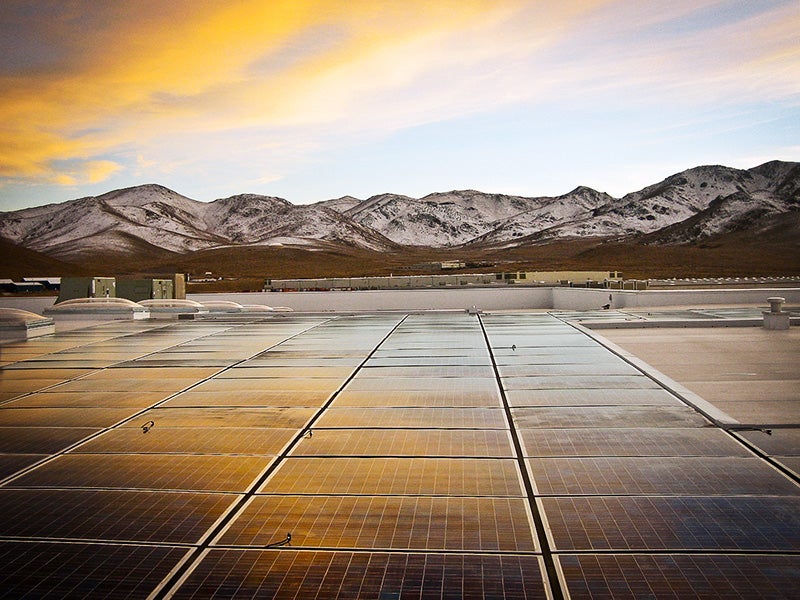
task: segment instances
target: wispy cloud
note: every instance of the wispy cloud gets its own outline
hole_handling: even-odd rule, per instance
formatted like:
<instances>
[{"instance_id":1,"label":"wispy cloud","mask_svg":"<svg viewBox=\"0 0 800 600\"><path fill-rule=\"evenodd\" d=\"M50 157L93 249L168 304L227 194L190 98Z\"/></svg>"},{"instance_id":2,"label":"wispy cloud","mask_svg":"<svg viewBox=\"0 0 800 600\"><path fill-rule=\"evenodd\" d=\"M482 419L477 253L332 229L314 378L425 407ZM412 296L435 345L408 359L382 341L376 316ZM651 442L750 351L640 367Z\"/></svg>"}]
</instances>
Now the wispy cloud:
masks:
<instances>
[{"instance_id":1,"label":"wispy cloud","mask_svg":"<svg viewBox=\"0 0 800 600\"><path fill-rule=\"evenodd\" d=\"M758 11L742 2L717 0L677 0L673 2L474 0L384 2L319 0L215 2L209 0L139 1L132 3L36 3L9 1L1 32L19 40L0 63L0 177L70 185L100 182L127 169L133 174L216 168L228 160L252 162L251 181L275 181L302 162L354 139L379 138L403 129L474 114L496 112L508 106L562 103L577 106L609 101L623 105L682 103L692 105L767 100L796 102L800 90L800 8L793 2L765 0Z\"/></svg>"}]
</instances>

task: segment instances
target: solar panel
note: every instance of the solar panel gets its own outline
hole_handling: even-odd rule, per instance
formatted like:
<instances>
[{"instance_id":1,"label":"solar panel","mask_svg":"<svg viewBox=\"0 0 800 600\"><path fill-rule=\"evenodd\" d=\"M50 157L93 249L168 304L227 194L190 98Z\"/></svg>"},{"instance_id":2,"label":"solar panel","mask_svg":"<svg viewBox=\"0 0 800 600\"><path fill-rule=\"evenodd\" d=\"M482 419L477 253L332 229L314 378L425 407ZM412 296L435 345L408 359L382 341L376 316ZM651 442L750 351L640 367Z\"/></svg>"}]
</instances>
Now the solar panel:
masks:
<instances>
[{"instance_id":1,"label":"solar panel","mask_svg":"<svg viewBox=\"0 0 800 600\"><path fill-rule=\"evenodd\" d=\"M760 495L797 495L797 485L760 459L753 457L636 457L614 458L607 457L577 458L530 458L527 462L539 495L600 495L623 494L648 495L694 495L715 496L755 494Z\"/></svg>"},{"instance_id":2,"label":"solar panel","mask_svg":"<svg viewBox=\"0 0 800 600\"><path fill-rule=\"evenodd\" d=\"M548 375L525 377L503 377L504 390L572 389L611 389L618 388L633 389L659 388L657 384L643 375L599 375L591 376L571 375L566 373L562 375Z\"/></svg>"},{"instance_id":3,"label":"solar panel","mask_svg":"<svg viewBox=\"0 0 800 600\"><path fill-rule=\"evenodd\" d=\"M153 543L196 543L235 500L235 496L228 494L174 493L110 490L40 490L0 489L0 509L4 517L0 522L0 536L18 538L131 541Z\"/></svg>"},{"instance_id":4,"label":"solar panel","mask_svg":"<svg viewBox=\"0 0 800 600\"><path fill-rule=\"evenodd\" d=\"M179 599L204 598L322 598L346 600L364 598L462 598L466 600L493 598L500 600L523 600L548 598L543 581L543 570L540 557L532 555L479 555L352 552L322 552L211 550L172 597Z\"/></svg>"},{"instance_id":5,"label":"solar panel","mask_svg":"<svg viewBox=\"0 0 800 600\"><path fill-rule=\"evenodd\" d=\"M610 361L575 364L523 364L499 366L499 372L502 377L556 376L584 376L637 375L641 373L630 365L620 360Z\"/></svg>"},{"instance_id":6,"label":"solar panel","mask_svg":"<svg viewBox=\"0 0 800 600\"><path fill-rule=\"evenodd\" d=\"M705 427L710 424L701 415L688 407L652 406L586 406L584 407L568 407L512 408L512 415L517 428L584 428L591 427L600 428Z\"/></svg>"},{"instance_id":7,"label":"solar panel","mask_svg":"<svg viewBox=\"0 0 800 600\"><path fill-rule=\"evenodd\" d=\"M515 460L504 459L410 458L288 458L261 489L260 493L281 494L362 494L419 495L520 496L522 492Z\"/></svg>"},{"instance_id":8,"label":"solar panel","mask_svg":"<svg viewBox=\"0 0 800 600\"><path fill-rule=\"evenodd\" d=\"M556 389L534 390L512 390L505 393L510 405L515 407L536 406L546 406L561 407L574 406L647 405L657 406L661 405L684 406L675 396L662 389Z\"/></svg>"},{"instance_id":9,"label":"solar panel","mask_svg":"<svg viewBox=\"0 0 800 600\"><path fill-rule=\"evenodd\" d=\"M488 390L470 390L466 389L450 390L417 390L413 391L399 390L386 390L378 394L373 391L361 391L346 389L337 395L333 404L336 408L349 406L374 407L438 407L442 408L473 407L502 407L500 391L496 388Z\"/></svg>"},{"instance_id":10,"label":"solar panel","mask_svg":"<svg viewBox=\"0 0 800 600\"><path fill-rule=\"evenodd\" d=\"M90 408L94 407L111 408L144 408L152 405L168 397L171 392L122 392L111 394L107 392L59 392L53 391L33 394L14 401L6 406L10 408Z\"/></svg>"},{"instance_id":11,"label":"solar panel","mask_svg":"<svg viewBox=\"0 0 800 600\"><path fill-rule=\"evenodd\" d=\"M324 378L312 379L296 378L292 379L286 378L238 378L234 379L228 378L214 378L206 381L193 388L193 391L199 392L260 391L304 391L333 392L341 385L342 380L335 378Z\"/></svg>"},{"instance_id":12,"label":"solar panel","mask_svg":"<svg viewBox=\"0 0 800 600\"><path fill-rule=\"evenodd\" d=\"M85 428L108 427L134 414L137 409L129 408L11 408L2 407L0 411L0 427L74 427Z\"/></svg>"},{"instance_id":13,"label":"solar panel","mask_svg":"<svg viewBox=\"0 0 800 600\"><path fill-rule=\"evenodd\" d=\"M699 598L725 600L730 599L748 600L758 598L790 599L796 594L800 564L800 557L792 556L680 554L661 555L626 554L622 555L597 554L593 555L560 555L558 558L571 598L601 598L630 599L647 597L654 598Z\"/></svg>"},{"instance_id":14,"label":"solar panel","mask_svg":"<svg viewBox=\"0 0 800 600\"><path fill-rule=\"evenodd\" d=\"M750 456L746 449L721 430L713 428L609 428L563 429L522 429L518 430L526 456L556 457L564 456Z\"/></svg>"},{"instance_id":15,"label":"solar panel","mask_svg":"<svg viewBox=\"0 0 800 600\"><path fill-rule=\"evenodd\" d=\"M797 552L800 548L800 497L741 496L737 497L585 497L545 498L541 500L555 548L560 550L643 550L784 551Z\"/></svg>"},{"instance_id":16,"label":"solar panel","mask_svg":"<svg viewBox=\"0 0 800 600\"><path fill-rule=\"evenodd\" d=\"M286 366L249 366L239 365L219 374L217 378L224 379L269 378L283 378L334 379L343 381L353 372L354 368L346 366L298 366L294 367Z\"/></svg>"},{"instance_id":17,"label":"solar panel","mask_svg":"<svg viewBox=\"0 0 800 600\"><path fill-rule=\"evenodd\" d=\"M293 456L426 456L430 457L449 456L499 457L514 457L508 430L422 429L334 429L314 428L312 437L304 439L293 451Z\"/></svg>"},{"instance_id":18,"label":"solar panel","mask_svg":"<svg viewBox=\"0 0 800 600\"><path fill-rule=\"evenodd\" d=\"M527 552L536 550L531 524L528 518L527 501L521 498L470 498L371 496L260 496L253 499L246 509L231 525L219 541L223 545L264 546L284 538L285 532L292 532L291 545L297 548L316 548L448 550Z\"/></svg>"},{"instance_id":19,"label":"solar panel","mask_svg":"<svg viewBox=\"0 0 800 600\"><path fill-rule=\"evenodd\" d=\"M326 391L296 390L271 390L205 391L196 391L192 390L180 393L160 406L165 407L175 408L182 407L222 407L229 406L248 407L321 407L331 395Z\"/></svg>"},{"instance_id":20,"label":"solar panel","mask_svg":"<svg viewBox=\"0 0 800 600\"><path fill-rule=\"evenodd\" d=\"M215 407L186 408L158 407L145 412L134 421L127 422L124 426L139 428L152 419L157 427L185 427L208 428L207 435L214 435L215 430L230 427L282 428L301 428L315 412L314 408L300 407Z\"/></svg>"},{"instance_id":21,"label":"solar panel","mask_svg":"<svg viewBox=\"0 0 800 600\"><path fill-rule=\"evenodd\" d=\"M72 451L78 453L135 453L139 454L158 453L210 454L270 455L277 455L297 433L297 429L226 427L201 432L195 427L167 427L160 425L152 427L145 435L140 428L129 427L113 429Z\"/></svg>"},{"instance_id":22,"label":"solar panel","mask_svg":"<svg viewBox=\"0 0 800 600\"><path fill-rule=\"evenodd\" d=\"M506 429L505 412L499 408L439 408L411 407L400 410L391 408L338 407L327 410L314 427L418 427Z\"/></svg>"},{"instance_id":23,"label":"solar panel","mask_svg":"<svg viewBox=\"0 0 800 600\"><path fill-rule=\"evenodd\" d=\"M0 453L30 453L49 454L57 452L90 435L100 429L96 428L75 427L0 427Z\"/></svg>"},{"instance_id":24,"label":"solar panel","mask_svg":"<svg viewBox=\"0 0 800 600\"><path fill-rule=\"evenodd\" d=\"M200 455L124 454L92 455L88 454L70 454L61 456L13 481L14 487L91 488L185 490L224 492L240 492L246 490L274 458L268 457Z\"/></svg>"},{"instance_id":25,"label":"solar panel","mask_svg":"<svg viewBox=\"0 0 800 600\"><path fill-rule=\"evenodd\" d=\"M42 459L47 457L47 455L37 454L16 454L6 455L0 454L0 480L10 476L24 468L37 462Z\"/></svg>"},{"instance_id":26,"label":"solar panel","mask_svg":"<svg viewBox=\"0 0 800 600\"><path fill-rule=\"evenodd\" d=\"M103 544L82 544L6 542L0 542L0 557L3 567L1 596L7 598L41 598L52 599L97 597L112 598L145 598L188 551L184 548Z\"/></svg>"},{"instance_id":27,"label":"solar panel","mask_svg":"<svg viewBox=\"0 0 800 600\"><path fill-rule=\"evenodd\" d=\"M426 378L399 377L383 378L374 378L356 377L347 386L347 391L371 391L375 392L392 391L417 391L466 390L493 393L497 388L497 383L494 378L486 377L465 377L459 378L455 377L439 378L430 377Z\"/></svg>"}]
</instances>

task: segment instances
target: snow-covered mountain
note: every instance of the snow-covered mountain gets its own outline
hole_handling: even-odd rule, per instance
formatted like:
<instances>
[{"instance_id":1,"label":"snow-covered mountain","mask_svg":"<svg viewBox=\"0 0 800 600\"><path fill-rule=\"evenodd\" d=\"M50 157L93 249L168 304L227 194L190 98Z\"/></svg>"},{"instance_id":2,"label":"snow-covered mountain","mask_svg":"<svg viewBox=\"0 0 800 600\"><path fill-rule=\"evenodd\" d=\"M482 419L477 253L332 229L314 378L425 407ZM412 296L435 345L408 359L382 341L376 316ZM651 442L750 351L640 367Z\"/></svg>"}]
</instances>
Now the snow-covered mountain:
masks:
<instances>
[{"instance_id":1,"label":"snow-covered mountain","mask_svg":"<svg viewBox=\"0 0 800 600\"><path fill-rule=\"evenodd\" d=\"M118 254L136 254L143 244L181 254L198 250L239 245L291 245L307 247L327 242L342 243L373 250L383 250L393 247L393 243L376 232L351 221L334 210L319 205L295 206L283 199L250 194L240 195L205 203L192 200L161 186L149 184L73 201L0 214L0 236L24 247L50 255L70 259L94 252L108 252Z\"/></svg>"},{"instance_id":2,"label":"snow-covered mountain","mask_svg":"<svg viewBox=\"0 0 800 600\"><path fill-rule=\"evenodd\" d=\"M638 235L645 244L688 244L722 233L738 230L800 210L800 164L775 161L747 170L716 166L701 166L673 175L658 183L618 199L584 186L558 197L526 197L484 193L472 190L435 193L418 199L394 194L381 194L362 201L349 196L308 205L295 205L281 198L244 194L203 204L158 185L145 185L72 201L0 214L0 235L17 245L68 260L92 253L136 254L146 248L183 254L199 250L237 246L283 245L310 248L340 245L377 251L395 250L401 246L438 247L508 247L574 237L627 238Z\"/></svg>"}]
</instances>

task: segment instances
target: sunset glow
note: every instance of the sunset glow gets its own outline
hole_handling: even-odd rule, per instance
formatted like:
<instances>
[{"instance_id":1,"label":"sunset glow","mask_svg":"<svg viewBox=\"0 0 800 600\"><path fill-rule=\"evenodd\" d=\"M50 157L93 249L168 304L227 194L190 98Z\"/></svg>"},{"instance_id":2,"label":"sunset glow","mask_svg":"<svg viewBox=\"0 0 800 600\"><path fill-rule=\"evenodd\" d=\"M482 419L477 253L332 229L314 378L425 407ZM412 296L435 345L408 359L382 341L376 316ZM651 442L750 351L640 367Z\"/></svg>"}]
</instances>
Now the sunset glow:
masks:
<instances>
[{"instance_id":1,"label":"sunset glow","mask_svg":"<svg viewBox=\"0 0 800 600\"><path fill-rule=\"evenodd\" d=\"M393 2L317 0L215 2L208 0L55 3L9 0L0 14L0 211L55 202L154 181L201 201L246 192L280 196L298 204L352 194L363 198L383 191L419 195L435 191L470 188L525 195L559 194L584 184L619 196L697 163L749 167L771 159L800 160L800 5L794 1L691 0L658 1L572 0L557 3L528 0L417 1Z\"/></svg>"}]
</instances>

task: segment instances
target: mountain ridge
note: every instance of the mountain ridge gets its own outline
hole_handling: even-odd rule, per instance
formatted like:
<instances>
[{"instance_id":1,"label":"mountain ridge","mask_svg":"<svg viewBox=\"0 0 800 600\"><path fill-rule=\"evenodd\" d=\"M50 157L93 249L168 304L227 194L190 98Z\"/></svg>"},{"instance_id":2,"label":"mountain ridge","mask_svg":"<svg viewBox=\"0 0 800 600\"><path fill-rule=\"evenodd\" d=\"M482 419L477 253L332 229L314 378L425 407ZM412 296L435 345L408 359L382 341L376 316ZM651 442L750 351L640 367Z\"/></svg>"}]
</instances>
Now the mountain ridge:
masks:
<instances>
[{"instance_id":1,"label":"mountain ridge","mask_svg":"<svg viewBox=\"0 0 800 600\"><path fill-rule=\"evenodd\" d=\"M430 248L506 248L579 238L626 240L639 239L646 244L694 244L708 238L800 210L800 163L771 161L746 170L716 165L696 166L618 198L582 185L561 196L530 197L462 190L432 193L419 198L384 192L363 200L350 196L298 206L282 198L253 194L239 194L205 203L196 201L159 184L146 184L54 204L0 213L0 236L21 247L63 260L75 261L98 252L132 256L144 246L180 255L203 250L240 246L296 247L310 250L340 246L380 252L396 252L405 247Z\"/></svg>"}]
</instances>

